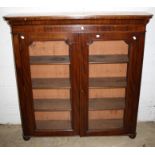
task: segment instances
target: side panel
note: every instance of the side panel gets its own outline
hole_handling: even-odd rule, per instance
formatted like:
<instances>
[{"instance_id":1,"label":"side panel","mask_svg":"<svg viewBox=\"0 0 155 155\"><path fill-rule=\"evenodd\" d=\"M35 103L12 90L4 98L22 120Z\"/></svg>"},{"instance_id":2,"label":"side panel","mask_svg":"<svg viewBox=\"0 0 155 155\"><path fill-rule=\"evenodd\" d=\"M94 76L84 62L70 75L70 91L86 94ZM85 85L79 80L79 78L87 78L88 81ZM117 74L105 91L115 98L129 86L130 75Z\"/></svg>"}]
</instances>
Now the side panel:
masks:
<instances>
[{"instance_id":1,"label":"side panel","mask_svg":"<svg viewBox=\"0 0 155 155\"><path fill-rule=\"evenodd\" d=\"M138 110L139 99L140 91L141 77L143 61L144 48L145 40L145 33L143 33L134 37L137 37L133 39L130 45L129 59L130 59L128 67L128 84L127 91L126 104L127 102L126 113L125 122L128 132L132 135L136 135L137 114Z\"/></svg>"},{"instance_id":2,"label":"side panel","mask_svg":"<svg viewBox=\"0 0 155 155\"><path fill-rule=\"evenodd\" d=\"M18 90L20 105L21 120L23 129L23 136L28 136L32 135L33 131L34 123L32 119L33 115L32 114L31 102L29 102L29 97L27 95L26 90L26 86L24 80L24 72L23 63L21 55L25 50L25 46L21 44L20 35L18 34L13 34L12 41L13 39L13 44L14 54L16 70L16 77L18 86Z\"/></svg>"}]
</instances>

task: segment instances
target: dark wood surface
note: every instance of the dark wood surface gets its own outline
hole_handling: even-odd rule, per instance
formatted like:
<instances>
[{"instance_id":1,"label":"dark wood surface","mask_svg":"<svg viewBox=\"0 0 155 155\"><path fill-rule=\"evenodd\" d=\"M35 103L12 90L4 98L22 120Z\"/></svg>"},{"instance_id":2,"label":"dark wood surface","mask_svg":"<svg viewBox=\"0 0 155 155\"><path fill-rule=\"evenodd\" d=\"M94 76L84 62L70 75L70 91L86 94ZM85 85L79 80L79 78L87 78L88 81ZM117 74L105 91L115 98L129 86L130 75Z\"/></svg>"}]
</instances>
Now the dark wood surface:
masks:
<instances>
[{"instance_id":1,"label":"dark wood surface","mask_svg":"<svg viewBox=\"0 0 155 155\"><path fill-rule=\"evenodd\" d=\"M22 124L23 134L27 136L30 135L32 135L32 130L31 126L32 127L34 123L32 119L33 116L31 112L32 112L32 109L30 104L32 103L30 102L29 101L27 105L26 102L27 102L25 91L24 93L24 89L23 85L24 86L23 76L22 59L20 53L21 52L20 47L21 46L20 44L19 35L17 34L15 35L13 35L13 41L12 39L13 44L14 56L15 60L16 72L18 88L19 97L20 105L19 104L20 108L21 122ZM28 114L31 113L30 115Z\"/></svg>"},{"instance_id":2,"label":"dark wood surface","mask_svg":"<svg viewBox=\"0 0 155 155\"><path fill-rule=\"evenodd\" d=\"M106 64L107 63L127 63L128 61L128 55L90 55L89 58L89 63L99 64L100 63Z\"/></svg>"},{"instance_id":3,"label":"dark wood surface","mask_svg":"<svg viewBox=\"0 0 155 155\"><path fill-rule=\"evenodd\" d=\"M32 105L33 101L32 87L31 80L31 75L29 61L29 49L28 44L29 46L29 40L28 35L25 35L25 37L23 40L19 35L18 38L19 36L20 47L19 45L20 51L20 56L22 60L22 70L23 86L22 84L24 94L25 96L24 100L25 108L27 109L27 113L26 124L31 132L28 132L28 135L26 134L23 135L27 136L31 136L29 135L33 134L35 127L35 117L33 103Z\"/></svg>"},{"instance_id":4,"label":"dark wood surface","mask_svg":"<svg viewBox=\"0 0 155 155\"><path fill-rule=\"evenodd\" d=\"M90 78L89 81L89 88L110 88L108 87L117 88L122 88L126 87L127 84L126 79L127 78L121 77L111 77L109 78Z\"/></svg>"},{"instance_id":5,"label":"dark wood surface","mask_svg":"<svg viewBox=\"0 0 155 155\"><path fill-rule=\"evenodd\" d=\"M30 64L70 64L69 56L31 56L30 59Z\"/></svg>"},{"instance_id":6,"label":"dark wood surface","mask_svg":"<svg viewBox=\"0 0 155 155\"><path fill-rule=\"evenodd\" d=\"M70 111L71 109L71 104L69 99L35 99L34 102L34 107L35 111Z\"/></svg>"},{"instance_id":7,"label":"dark wood surface","mask_svg":"<svg viewBox=\"0 0 155 155\"><path fill-rule=\"evenodd\" d=\"M43 79L38 78L36 79L32 79L32 87L33 89L46 88L70 88L70 84L69 79L65 78L49 78L51 79L47 78ZM115 88L119 88L126 87L126 78L120 77L116 77L114 78L90 78L89 81L89 88L108 88L110 87Z\"/></svg>"},{"instance_id":8,"label":"dark wood surface","mask_svg":"<svg viewBox=\"0 0 155 155\"><path fill-rule=\"evenodd\" d=\"M30 64L68 64L70 63L69 58L68 56L31 56L30 59ZM89 56L89 63L95 63L93 64L100 63L127 63L128 61L128 55L103 55L105 56L99 55L93 55Z\"/></svg>"},{"instance_id":9,"label":"dark wood surface","mask_svg":"<svg viewBox=\"0 0 155 155\"><path fill-rule=\"evenodd\" d=\"M49 120L47 121L36 121L36 125L37 129L42 130L40 129L47 130L67 130L71 129L71 121L61 120L62 121L58 120Z\"/></svg>"},{"instance_id":10,"label":"dark wood surface","mask_svg":"<svg viewBox=\"0 0 155 155\"><path fill-rule=\"evenodd\" d=\"M4 17L4 19L9 21L10 24L15 25L22 25L25 23L29 25L40 25L41 23L45 25L52 24L85 24L110 24L108 25L115 24L125 24L127 23L131 25L134 24L145 24L149 21L147 20L152 17L152 14L150 14L142 12L135 12L137 13L129 12L102 12L98 13L88 13L78 14L80 13L72 14L59 14L61 15L55 14L55 15L50 14L40 15L34 14L20 15L22 14L13 15L9 15Z\"/></svg>"},{"instance_id":11,"label":"dark wood surface","mask_svg":"<svg viewBox=\"0 0 155 155\"><path fill-rule=\"evenodd\" d=\"M17 79L19 95L21 117L24 137L37 136L55 136L76 135L85 136L94 135L98 136L103 135L136 135L136 127L138 106L140 90L141 76L143 57L146 26L152 16L151 14L141 13L99 13L95 15L91 14L75 15L47 15L43 16L37 15L23 15L7 16L3 18L7 20L11 27ZM70 64L70 79L31 79L30 68L30 64L34 65L46 64L50 65L55 64ZM44 56L29 56L29 46L34 41L49 41L47 40L65 41L69 48L69 57L63 56L46 56L46 52ZM89 46L92 42L99 40L124 40L129 46L129 55L109 55L101 56L93 55L89 56ZM107 63L111 64L118 63L127 63L127 77L102 78L88 78L89 72L89 63ZM33 100L32 88L47 89L60 89L69 88L71 99L69 100L55 99L37 99ZM104 99L106 98L92 99L89 98L89 88L126 88L125 102L123 98L115 98ZM88 120L88 110L101 110L99 109L115 110L120 109L124 109L124 118L121 120ZM35 121L34 110L39 111L62 111L71 111L71 121ZM96 34L100 34L100 38L96 38Z\"/></svg>"},{"instance_id":12,"label":"dark wood surface","mask_svg":"<svg viewBox=\"0 0 155 155\"><path fill-rule=\"evenodd\" d=\"M140 90L141 78L142 68L144 51L145 33L141 34L137 40L132 42L131 44L129 53L130 61L128 65L128 72L127 74L128 78L128 82L127 80L128 85L126 93L126 104L127 102L125 113L125 124L126 128L131 132L129 133L134 133L131 135L136 135L136 131L137 117L139 101ZM135 52L136 51L138 52Z\"/></svg>"},{"instance_id":13,"label":"dark wood surface","mask_svg":"<svg viewBox=\"0 0 155 155\"><path fill-rule=\"evenodd\" d=\"M123 128L123 120L119 120L115 119L116 120L89 120L89 130L100 130L104 131L107 130L105 131L112 129L116 129Z\"/></svg>"},{"instance_id":14,"label":"dark wood surface","mask_svg":"<svg viewBox=\"0 0 155 155\"><path fill-rule=\"evenodd\" d=\"M92 99L89 99L89 110L105 110L120 109L124 109L125 107L125 98L96 98Z\"/></svg>"},{"instance_id":15,"label":"dark wood surface","mask_svg":"<svg viewBox=\"0 0 155 155\"><path fill-rule=\"evenodd\" d=\"M45 88L49 89L48 88L52 89L55 88L70 88L71 86L70 84L70 80L67 78L47 78L44 79L42 78L43 79L39 78L34 79L33 77L32 82L32 88L35 89L47 89Z\"/></svg>"}]
</instances>

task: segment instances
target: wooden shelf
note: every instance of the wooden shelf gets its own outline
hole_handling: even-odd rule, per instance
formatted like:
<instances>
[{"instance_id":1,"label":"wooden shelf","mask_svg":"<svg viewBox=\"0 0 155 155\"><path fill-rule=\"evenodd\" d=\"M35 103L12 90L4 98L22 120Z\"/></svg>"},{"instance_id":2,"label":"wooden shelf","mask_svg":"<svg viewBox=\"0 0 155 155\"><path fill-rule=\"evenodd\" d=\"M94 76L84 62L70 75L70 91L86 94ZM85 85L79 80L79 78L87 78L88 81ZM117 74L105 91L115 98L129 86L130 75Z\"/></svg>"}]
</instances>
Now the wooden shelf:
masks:
<instances>
[{"instance_id":1,"label":"wooden shelf","mask_svg":"<svg viewBox=\"0 0 155 155\"><path fill-rule=\"evenodd\" d=\"M112 88L110 87L115 88L123 88L127 86L126 78L124 77L111 77L109 78L90 78L89 81L89 88L110 88L108 87Z\"/></svg>"},{"instance_id":2,"label":"wooden shelf","mask_svg":"<svg viewBox=\"0 0 155 155\"><path fill-rule=\"evenodd\" d=\"M125 107L125 98L95 98L93 99L89 99L89 109L90 111L97 110L113 110L124 109Z\"/></svg>"},{"instance_id":3,"label":"wooden shelf","mask_svg":"<svg viewBox=\"0 0 155 155\"><path fill-rule=\"evenodd\" d=\"M90 55L89 58L89 63L127 63L128 61L128 55Z\"/></svg>"},{"instance_id":4,"label":"wooden shelf","mask_svg":"<svg viewBox=\"0 0 155 155\"><path fill-rule=\"evenodd\" d=\"M30 63L31 65L36 64L70 64L69 56L30 56Z\"/></svg>"},{"instance_id":5,"label":"wooden shelf","mask_svg":"<svg viewBox=\"0 0 155 155\"><path fill-rule=\"evenodd\" d=\"M68 99L34 99L34 107L35 111L71 111L71 107L70 100Z\"/></svg>"},{"instance_id":6,"label":"wooden shelf","mask_svg":"<svg viewBox=\"0 0 155 155\"><path fill-rule=\"evenodd\" d=\"M32 79L32 88L35 89L46 89L50 88L48 89L63 88L68 88L72 87L70 85L70 80L67 78L44 78L46 79L42 78L36 78Z\"/></svg>"},{"instance_id":7,"label":"wooden shelf","mask_svg":"<svg viewBox=\"0 0 155 155\"><path fill-rule=\"evenodd\" d=\"M36 121L36 127L37 129L41 129L44 130L42 129L49 130L58 130L71 129L71 121L67 120L69 121L63 120L50 120L46 121Z\"/></svg>"},{"instance_id":8,"label":"wooden shelf","mask_svg":"<svg viewBox=\"0 0 155 155\"><path fill-rule=\"evenodd\" d=\"M123 119L112 119L110 120L89 120L89 130L103 130L101 131L112 129L118 129L123 128Z\"/></svg>"}]
</instances>

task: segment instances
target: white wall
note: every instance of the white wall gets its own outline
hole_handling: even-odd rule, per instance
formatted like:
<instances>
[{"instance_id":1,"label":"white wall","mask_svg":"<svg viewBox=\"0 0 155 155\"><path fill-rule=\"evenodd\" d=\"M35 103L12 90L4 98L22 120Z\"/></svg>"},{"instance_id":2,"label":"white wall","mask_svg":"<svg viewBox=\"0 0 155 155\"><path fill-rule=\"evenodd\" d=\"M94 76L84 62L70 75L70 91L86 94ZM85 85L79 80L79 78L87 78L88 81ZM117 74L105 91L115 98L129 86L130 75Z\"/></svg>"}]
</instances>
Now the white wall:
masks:
<instances>
[{"instance_id":1,"label":"white wall","mask_svg":"<svg viewBox=\"0 0 155 155\"><path fill-rule=\"evenodd\" d=\"M155 8L104 8L103 5L94 3L93 5L85 3L84 2L81 8L81 3L72 3L66 5L64 4L60 5L53 2L52 8L0 8L0 123L20 123L20 119L18 103L17 87L16 85L15 74L13 54L12 49L10 29L6 22L1 18L8 14L21 13L25 13L40 12L38 13L47 12L80 12L115 11L143 11L155 14ZM155 16L150 22L147 27L146 42L144 60L142 80L141 93L138 119L141 121L155 121L155 68Z\"/></svg>"}]
</instances>

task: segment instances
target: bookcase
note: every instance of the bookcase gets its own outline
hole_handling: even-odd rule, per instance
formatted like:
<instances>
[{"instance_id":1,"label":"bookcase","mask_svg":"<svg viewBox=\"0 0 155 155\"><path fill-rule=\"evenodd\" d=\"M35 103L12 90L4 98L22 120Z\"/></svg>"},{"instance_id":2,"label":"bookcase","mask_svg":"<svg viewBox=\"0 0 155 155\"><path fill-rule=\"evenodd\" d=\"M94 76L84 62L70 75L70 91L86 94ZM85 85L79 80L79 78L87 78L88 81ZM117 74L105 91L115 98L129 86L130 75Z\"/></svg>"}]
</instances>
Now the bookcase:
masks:
<instances>
[{"instance_id":1,"label":"bookcase","mask_svg":"<svg viewBox=\"0 0 155 155\"><path fill-rule=\"evenodd\" d=\"M135 138L136 134L136 127L140 88L141 76L144 48L144 44L146 25L152 16L151 14L143 13L127 13L109 13L73 15L45 15L41 16L37 15L17 15L5 16L4 19L7 20L11 27L17 79L20 104L20 108L23 131L23 137L26 141L32 136L65 136L70 135L91 136L114 135L127 135L131 138Z\"/></svg>"}]
</instances>

